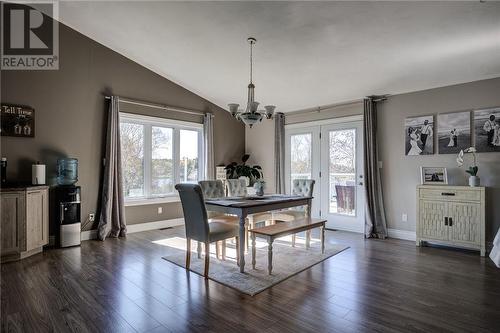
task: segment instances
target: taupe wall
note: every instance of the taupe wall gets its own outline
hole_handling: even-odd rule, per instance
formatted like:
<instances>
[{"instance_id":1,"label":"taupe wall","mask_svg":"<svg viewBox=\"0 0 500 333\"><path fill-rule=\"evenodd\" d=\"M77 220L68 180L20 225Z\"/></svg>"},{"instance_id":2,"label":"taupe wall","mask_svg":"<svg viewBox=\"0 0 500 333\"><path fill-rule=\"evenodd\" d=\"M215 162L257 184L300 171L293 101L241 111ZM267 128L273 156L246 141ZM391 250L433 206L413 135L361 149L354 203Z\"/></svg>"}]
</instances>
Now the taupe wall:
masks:
<instances>
[{"instance_id":1,"label":"taupe wall","mask_svg":"<svg viewBox=\"0 0 500 333\"><path fill-rule=\"evenodd\" d=\"M275 193L275 181L274 158L275 154L274 149L274 137L275 121L264 119L261 123L257 124L252 128L246 128L245 135L246 152L251 156L248 163L253 165L257 164L261 166L263 170L263 177L266 183L265 192L268 193Z\"/></svg>"},{"instance_id":2,"label":"taupe wall","mask_svg":"<svg viewBox=\"0 0 500 333\"><path fill-rule=\"evenodd\" d=\"M420 181L419 166L443 166L448 168L449 180L451 184L466 185L467 179L464 170L457 167L456 160L456 155L441 155L437 154L425 156L404 156L404 118L411 116L434 114L494 106L500 106L500 78L492 79L399 95L392 96L380 106L378 116L379 141L381 149L380 158L383 162L382 175L386 210L389 228L414 231L416 214L416 194L415 187ZM487 240L491 241L496 231L500 226L500 153L482 153L478 155L479 171L482 185L487 186ZM402 222L402 213L408 213L408 222Z\"/></svg>"},{"instance_id":3,"label":"taupe wall","mask_svg":"<svg viewBox=\"0 0 500 333\"><path fill-rule=\"evenodd\" d=\"M466 185L467 177L463 169L457 168L455 155L442 155L436 154L428 156L404 156L404 118L411 116L434 114L494 106L500 106L500 78L392 96L380 106L378 119L380 151L380 159L383 163L382 176L386 210L389 228L410 231L415 231L416 205L416 187L420 182L420 166L443 166L448 168L449 180L451 184ZM500 159L500 153L482 153L478 155L482 186L487 186L487 240L491 241L500 226ZM272 138L272 127L260 124L260 128L247 129L246 140L247 151L253 154L253 162L271 166L274 159L274 150L262 143ZM362 114L363 110L363 103L354 103L335 107L319 112L315 111L291 115L286 115L286 123L290 124ZM408 214L408 222L402 222L402 213Z\"/></svg>"},{"instance_id":4,"label":"taupe wall","mask_svg":"<svg viewBox=\"0 0 500 333\"><path fill-rule=\"evenodd\" d=\"M191 92L152 72L126 58L65 26L60 23L60 69L56 71L3 71L1 79L1 96L2 102L28 105L34 108L36 113L36 138L23 138L1 137L2 156L8 157L8 178L18 180L31 180L31 164L35 161L41 161L47 164L49 181L54 183L55 165L57 158L64 156L79 158L79 183L82 187L82 217L84 221L90 212L97 212L99 181L101 170L106 110L103 94L111 94L198 110L212 111L215 115L214 127L215 157L215 164L225 164L240 157L244 152L244 127L233 119L227 112ZM126 208L128 224L181 217L180 203L163 204L163 214L157 214L158 205L152 205ZM174 116L163 111L144 108L133 112L168 117ZM88 225L86 230L94 226Z\"/></svg>"}]
</instances>

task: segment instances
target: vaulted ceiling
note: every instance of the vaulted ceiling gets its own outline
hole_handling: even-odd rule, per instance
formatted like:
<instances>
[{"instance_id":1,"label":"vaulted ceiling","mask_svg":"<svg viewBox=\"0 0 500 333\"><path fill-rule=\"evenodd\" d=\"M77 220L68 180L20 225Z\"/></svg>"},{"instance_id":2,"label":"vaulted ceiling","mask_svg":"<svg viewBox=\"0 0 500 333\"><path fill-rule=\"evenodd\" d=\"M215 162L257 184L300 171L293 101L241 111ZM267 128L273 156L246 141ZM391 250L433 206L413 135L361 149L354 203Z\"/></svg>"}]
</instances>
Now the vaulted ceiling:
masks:
<instances>
[{"instance_id":1,"label":"vaulted ceiling","mask_svg":"<svg viewBox=\"0 0 500 333\"><path fill-rule=\"evenodd\" d=\"M60 2L60 20L80 32L222 107L231 102L245 103L249 69L247 36L253 36L259 39L254 49L254 81L256 85L256 100L264 104L276 104L278 111L284 112L359 99L365 95L386 93L393 94L413 91L500 76L500 2L375 2L161 2L143 2L133 1L111 2Z\"/></svg>"}]
</instances>

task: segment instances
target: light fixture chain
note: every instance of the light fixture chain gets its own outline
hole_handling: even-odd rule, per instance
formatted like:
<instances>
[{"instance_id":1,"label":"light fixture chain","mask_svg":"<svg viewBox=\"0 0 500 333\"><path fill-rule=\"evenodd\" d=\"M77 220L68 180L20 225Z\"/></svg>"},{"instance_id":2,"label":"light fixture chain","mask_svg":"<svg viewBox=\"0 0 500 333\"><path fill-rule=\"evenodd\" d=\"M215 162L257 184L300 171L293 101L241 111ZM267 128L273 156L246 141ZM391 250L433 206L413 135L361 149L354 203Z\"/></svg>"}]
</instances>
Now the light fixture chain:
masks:
<instances>
[{"instance_id":1,"label":"light fixture chain","mask_svg":"<svg viewBox=\"0 0 500 333\"><path fill-rule=\"evenodd\" d=\"M253 47L253 42L250 42L250 83L254 83L252 82L253 76L253 51L252 53Z\"/></svg>"}]
</instances>

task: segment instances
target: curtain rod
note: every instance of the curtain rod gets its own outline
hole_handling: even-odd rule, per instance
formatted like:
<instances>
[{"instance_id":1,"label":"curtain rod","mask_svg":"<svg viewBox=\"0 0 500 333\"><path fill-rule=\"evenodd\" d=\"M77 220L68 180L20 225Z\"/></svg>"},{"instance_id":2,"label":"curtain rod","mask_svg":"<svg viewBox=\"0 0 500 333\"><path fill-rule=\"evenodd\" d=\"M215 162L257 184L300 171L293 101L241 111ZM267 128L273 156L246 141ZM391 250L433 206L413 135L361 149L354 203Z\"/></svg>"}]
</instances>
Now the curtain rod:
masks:
<instances>
[{"instance_id":1,"label":"curtain rod","mask_svg":"<svg viewBox=\"0 0 500 333\"><path fill-rule=\"evenodd\" d=\"M363 99L355 99L357 100L353 100L339 103L321 106L310 108L299 110L288 112L285 113L286 116L299 116L310 113L315 113L339 107L357 104L363 102Z\"/></svg>"},{"instance_id":2,"label":"curtain rod","mask_svg":"<svg viewBox=\"0 0 500 333\"><path fill-rule=\"evenodd\" d=\"M202 116L203 116L208 113L213 115L213 114L209 112L197 111L193 111L188 109L176 107L167 106L167 105L153 103L121 97L117 96L119 98L119 102L134 105L142 106L159 109L167 111L171 111ZM111 96L104 96L105 99L111 99Z\"/></svg>"}]
</instances>

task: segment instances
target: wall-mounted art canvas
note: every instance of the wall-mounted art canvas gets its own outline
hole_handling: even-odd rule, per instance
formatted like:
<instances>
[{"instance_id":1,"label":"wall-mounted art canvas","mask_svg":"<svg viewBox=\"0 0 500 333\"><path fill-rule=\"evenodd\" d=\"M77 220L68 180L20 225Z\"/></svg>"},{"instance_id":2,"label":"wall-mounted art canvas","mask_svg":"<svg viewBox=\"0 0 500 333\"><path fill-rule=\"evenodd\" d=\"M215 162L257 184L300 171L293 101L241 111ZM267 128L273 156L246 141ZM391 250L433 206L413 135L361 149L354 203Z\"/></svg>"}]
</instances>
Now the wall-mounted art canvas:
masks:
<instances>
[{"instance_id":1,"label":"wall-mounted art canvas","mask_svg":"<svg viewBox=\"0 0 500 333\"><path fill-rule=\"evenodd\" d=\"M1 127L0 131L2 136L29 137L34 137L35 133L35 118L34 109L24 106L18 105L2 104L0 112L1 112Z\"/></svg>"},{"instance_id":2,"label":"wall-mounted art canvas","mask_svg":"<svg viewBox=\"0 0 500 333\"><path fill-rule=\"evenodd\" d=\"M431 116L425 116L406 118L405 121L405 153L407 156L424 155L429 155L434 154L434 116L430 115Z\"/></svg>"},{"instance_id":3,"label":"wall-mounted art canvas","mask_svg":"<svg viewBox=\"0 0 500 333\"><path fill-rule=\"evenodd\" d=\"M475 147L478 152L500 152L500 107L495 108L485 109L474 111L475 142Z\"/></svg>"},{"instance_id":4,"label":"wall-mounted art canvas","mask_svg":"<svg viewBox=\"0 0 500 333\"><path fill-rule=\"evenodd\" d=\"M439 114L437 119L438 127L438 150L439 154L458 154L462 150L471 147L471 128L470 111L466 111L464 112L458 112L442 114Z\"/></svg>"}]
</instances>

